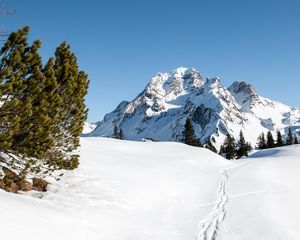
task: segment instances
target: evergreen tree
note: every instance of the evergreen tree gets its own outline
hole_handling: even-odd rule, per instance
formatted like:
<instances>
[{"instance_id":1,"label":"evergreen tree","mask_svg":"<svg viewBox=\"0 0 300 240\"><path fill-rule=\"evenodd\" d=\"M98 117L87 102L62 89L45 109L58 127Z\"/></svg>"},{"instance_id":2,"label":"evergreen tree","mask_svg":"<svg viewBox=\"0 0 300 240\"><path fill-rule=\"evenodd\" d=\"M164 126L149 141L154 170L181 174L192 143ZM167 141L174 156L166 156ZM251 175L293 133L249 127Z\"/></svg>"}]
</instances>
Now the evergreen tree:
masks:
<instances>
[{"instance_id":1,"label":"evergreen tree","mask_svg":"<svg viewBox=\"0 0 300 240\"><path fill-rule=\"evenodd\" d=\"M63 152L56 147L58 146L56 138L60 134L60 130L58 126L60 125L60 113L62 102L62 100L58 92L58 85L56 79L54 68L55 63L53 58L50 58L43 69L43 73L46 78L43 91L44 95L46 92L46 100L48 106L46 110L50 121L48 121L47 128L49 135L48 143L51 148L46 152L44 157L46 161L52 165L61 165L64 156ZM56 162L58 159L58 163Z\"/></svg>"},{"instance_id":2,"label":"evergreen tree","mask_svg":"<svg viewBox=\"0 0 300 240\"><path fill-rule=\"evenodd\" d=\"M242 131L240 131L238 144L238 148L236 152L237 158L239 158L243 156L247 157L248 155L249 144L246 143L244 136Z\"/></svg>"},{"instance_id":3,"label":"evergreen tree","mask_svg":"<svg viewBox=\"0 0 300 240\"><path fill-rule=\"evenodd\" d=\"M192 123L190 119L187 119L185 123L183 133L182 132L183 138L183 142L188 145L200 147L202 146L200 141L195 135L194 129Z\"/></svg>"},{"instance_id":4,"label":"evergreen tree","mask_svg":"<svg viewBox=\"0 0 300 240\"><path fill-rule=\"evenodd\" d=\"M124 130L120 129L119 134L119 138L120 140L124 140L124 136L123 131Z\"/></svg>"},{"instance_id":5,"label":"evergreen tree","mask_svg":"<svg viewBox=\"0 0 300 240\"><path fill-rule=\"evenodd\" d=\"M27 38L29 31L29 26L24 28L10 34L7 41L0 51L0 151L7 152L12 152L30 157L36 157L60 168L72 169L78 166L78 156L73 152L79 145L79 137L87 116L87 110L84 103L84 98L87 92L89 82L87 74L78 70L77 60L74 54L70 51L70 47L65 43L61 44L57 49L55 55L55 60L51 57L43 69L42 61L38 51L41 45L40 41L34 41L31 46L28 45ZM26 164L26 168L30 168L29 160Z\"/></svg>"},{"instance_id":6,"label":"evergreen tree","mask_svg":"<svg viewBox=\"0 0 300 240\"><path fill-rule=\"evenodd\" d=\"M219 154L220 155L224 157L225 157L225 154L226 152L224 144L223 143L220 147Z\"/></svg>"},{"instance_id":7,"label":"evergreen tree","mask_svg":"<svg viewBox=\"0 0 300 240\"><path fill-rule=\"evenodd\" d=\"M236 156L235 141L233 137L228 133L225 140L223 145L224 147L225 154L225 158L230 160L235 158Z\"/></svg>"},{"instance_id":8,"label":"evergreen tree","mask_svg":"<svg viewBox=\"0 0 300 240\"><path fill-rule=\"evenodd\" d=\"M269 131L268 130L267 137L267 148L274 148L275 146L275 144L272 133Z\"/></svg>"},{"instance_id":9,"label":"evergreen tree","mask_svg":"<svg viewBox=\"0 0 300 240\"><path fill-rule=\"evenodd\" d=\"M284 144L282 138L282 136L279 130L277 130L277 131L276 146L279 147L283 146Z\"/></svg>"},{"instance_id":10,"label":"evergreen tree","mask_svg":"<svg viewBox=\"0 0 300 240\"><path fill-rule=\"evenodd\" d=\"M59 106L60 108L56 133L55 140L56 147L59 148L65 161L63 163L65 168L69 165L73 165L69 167L71 168L78 166L78 155L72 153L79 145L79 138L83 129L84 123L87 117L87 110L84 102L84 98L87 93L87 90L89 82L87 74L82 71L79 71L76 56L71 52L70 47L65 41L56 49L55 56L54 72L58 87L58 93L61 99L62 104Z\"/></svg>"},{"instance_id":11,"label":"evergreen tree","mask_svg":"<svg viewBox=\"0 0 300 240\"><path fill-rule=\"evenodd\" d=\"M113 135L115 139L119 139L119 135L117 126L115 124L114 126Z\"/></svg>"},{"instance_id":12,"label":"evergreen tree","mask_svg":"<svg viewBox=\"0 0 300 240\"><path fill-rule=\"evenodd\" d=\"M29 157L40 157L52 147L53 141L51 138L51 119L48 114L50 106L48 95L49 93L45 91L46 79L43 73L42 61L38 51L42 42L36 40L29 49L30 58L27 62L28 71L27 76L23 81L23 83L26 87L24 92L18 92L15 97L22 103L27 103L30 108L30 114L21 114L20 126L13 136L12 150L17 151Z\"/></svg>"},{"instance_id":13,"label":"evergreen tree","mask_svg":"<svg viewBox=\"0 0 300 240\"><path fill-rule=\"evenodd\" d=\"M297 135L295 133L294 138L294 144L299 144L299 141Z\"/></svg>"},{"instance_id":14,"label":"evergreen tree","mask_svg":"<svg viewBox=\"0 0 300 240\"><path fill-rule=\"evenodd\" d=\"M267 148L267 146L264 133L260 133L262 134L258 137L258 144L257 144L259 149L263 149Z\"/></svg>"},{"instance_id":15,"label":"evergreen tree","mask_svg":"<svg viewBox=\"0 0 300 240\"><path fill-rule=\"evenodd\" d=\"M286 139L286 145L292 145L293 143L293 139L294 141L292 131L290 127L288 129L288 133Z\"/></svg>"},{"instance_id":16,"label":"evergreen tree","mask_svg":"<svg viewBox=\"0 0 300 240\"><path fill-rule=\"evenodd\" d=\"M14 133L20 128L20 118L31 114L31 105L29 101L21 102L17 96L23 95L26 88L23 81L26 77L28 72L27 61L29 61L31 56L29 52L29 49L27 41L27 36L30 28L27 26L15 32L11 33L0 52L0 118L0 151L7 151L12 147Z\"/></svg>"},{"instance_id":17,"label":"evergreen tree","mask_svg":"<svg viewBox=\"0 0 300 240\"><path fill-rule=\"evenodd\" d=\"M209 138L204 145L204 147L216 153L217 153L217 150L213 145L210 140Z\"/></svg>"}]
</instances>

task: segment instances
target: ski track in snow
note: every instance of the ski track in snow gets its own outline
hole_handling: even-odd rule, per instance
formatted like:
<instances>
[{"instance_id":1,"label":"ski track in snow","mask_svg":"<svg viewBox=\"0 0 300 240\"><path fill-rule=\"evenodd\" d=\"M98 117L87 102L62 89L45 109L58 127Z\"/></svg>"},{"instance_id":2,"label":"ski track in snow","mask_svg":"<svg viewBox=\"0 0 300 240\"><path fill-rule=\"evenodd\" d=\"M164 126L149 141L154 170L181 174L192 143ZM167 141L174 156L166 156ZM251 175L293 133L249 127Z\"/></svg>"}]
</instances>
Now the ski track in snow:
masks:
<instances>
[{"instance_id":1,"label":"ski track in snow","mask_svg":"<svg viewBox=\"0 0 300 240\"><path fill-rule=\"evenodd\" d=\"M226 192L226 184L228 180L228 176L226 168L221 170L222 176L219 184L219 188L217 196L218 196L215 206L213 210L208 217L202 221L202 229L198 236L197 236L196 240L215 240L217 236L219 229L219 227L223 220L225 219L226 215L226 211L225 206L229 199Z\"/></svg>"},{"instance_id":2,"label":"ski track in snow","mask_svg":"<svg viewBox=\"0 0 300 240\"><path fill-rule=\"evenodd\" d=\"M221 179L219 183L219 189L217 193L217 201L203 205L204 206L209 206L213 205L215 206L210 214L205 219L200 222L201 230L199 234L196 238L196 240L216 240L218 233L220 225L224 220L226 216L226 207L225 209L226 204L229 200L238 198L247 197L252 195L265 194L276 194L284 192L288 192L286 190L276 191L266 191L250 192L232 196L228 196L226 190L226 186L229 176L228 171L237 168L247 165L252 164L258 160L252 160L249 162L242 162L230 167L224 168L220 170L221 175Z\"/></svg>"}]
</instances>

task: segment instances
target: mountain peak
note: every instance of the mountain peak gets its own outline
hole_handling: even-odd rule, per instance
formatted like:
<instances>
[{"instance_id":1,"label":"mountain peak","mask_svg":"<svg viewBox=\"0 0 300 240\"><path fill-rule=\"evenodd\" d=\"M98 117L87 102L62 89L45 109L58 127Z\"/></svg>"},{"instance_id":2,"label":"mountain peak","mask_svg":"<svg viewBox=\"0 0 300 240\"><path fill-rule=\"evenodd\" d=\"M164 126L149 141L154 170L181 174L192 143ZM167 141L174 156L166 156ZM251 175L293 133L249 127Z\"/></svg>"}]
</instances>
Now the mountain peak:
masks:
<instances>
[{"instance_id":1,"label":"mountain peak","mask_svg":"<svg viewBox=\"0 0 300 240\"><path fill-rule=\"evenodd\" d=\"M228 89L230 92L235 94L242 93L249 95L253 94L257 94L256 91L256 89L250 84L244 81L235 81Z\"/></svg>"},{"instance_id":2,"label":"mountain peak","mask_svg":"<svg viewBox=\"0 0 300 240\"><path fill-rule=\"evenodd\" d=\"M168 73L159 73L155 75L147 86L145 90L146 94L151 98L154 97L163 98L165 97L167 101L174 99L174 97L184 94L202 86L204 82L199 72L192 68L188 68L180 67Z\"/></svg>"},{"instance_id":3,"label":"mountain peak","mask_svg":"<svg viewBox=\"0 0 300 240\"><path fill-rule=\"evenodd\" d=\"M196 134L203 143L209 138L217 149L224 140L228 133L237 138L242 129L248 141L255 145L257 134L252 132L254 128L256 133L270 130L275 133L275 129L283 129L299 121L300 117L299 112L292 113L291 107L260 97L253 86L246 82L234 82L229 88L225 88L218 77L208 78L204 81L198 71L193 68L188 68L180 67L170 72L156 74L145 88L133 101L120 104L115 110L105 116L98 126L89 136L112 136L114 126L122 128L125 138L132 140L139 140L143 138L151 138L163 141L177 141L181 139L185 121L188 117L191 119Z\"/></svg>"},{"instance_id":4,"label":"mountain peak","mask_svg":"<svg viewBox=\"0 0 300 240\"><path fill-rule=\"evenodd\" d=\"M246 82L242 81L241 82L235 81L228 89L230 93L234 96L235 100L239 103L243 110L247 112L251 112L254 106L260 105L262 103L260 98L256 91L256 89L250 84Z\"/></svg>"}]
</instances>

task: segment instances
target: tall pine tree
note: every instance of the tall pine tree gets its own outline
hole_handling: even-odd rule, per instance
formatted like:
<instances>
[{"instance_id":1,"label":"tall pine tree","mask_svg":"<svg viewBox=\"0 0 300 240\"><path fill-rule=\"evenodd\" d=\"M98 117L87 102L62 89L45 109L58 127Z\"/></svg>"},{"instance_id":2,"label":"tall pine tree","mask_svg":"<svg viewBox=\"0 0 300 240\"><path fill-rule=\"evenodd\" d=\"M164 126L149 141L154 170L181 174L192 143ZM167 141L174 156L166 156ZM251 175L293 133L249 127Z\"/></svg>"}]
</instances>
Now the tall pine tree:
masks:
<instances>
[{"instance_id":1,"label":"tall pine tree","mask_svg":"<svg viewBox=\"0 0 300 240\"><path fill-rule=\"evenodd\" d=\"M238 147L236 152L237 158L240 158L244 156L247 157L248 155L248 150L249 146L246 142L242 131L240 131L238 145L237 143Z\"/></svg>"},{"instance_id":2,"label":"tall pine tree","mask_svg":"<svg viewBox=\"0 0 300 240\"><path fill-rule=\"evenodd\" d=\"M272 133L269 131L268 130L267 137L267 148L274 148L275 146L275 144Z\"/></svg>"},{"instance_id":3,"label":"tall pine tree","mask_svg":"<svg viewBox=\"0 0 300 240\"><path fill-rule=\"evenodd\" d=\"M25 115L21 115L19 130L14 133L13 142L11 147L12 149L30 157L43 157L43 154L52 147L52 140L50 136L51 131L50 124L51 120L47 113L50 106L47 97L48 93L44 90L46 79L43 73L42 61L38 51L41 45L41 41L35 41L31 47L28 54L29 58L27 62L27 67L28 69L27 76L23 81L23 83L26 87L24 92L20 91L15 96L20 102L27 103L30 108L30 114Z\"/></svg>"},{"instance_id":4,"label":"tall pine tree","mask_svg":"<svg viewBox=\"0 0 300 240\"><path fill-rule=\"evenodd\" d=\"M277 134L275 135L277 135L276 140L276 146L279 147L283 146L284 144L282 138L282 136L279 130L277 130Z\"/></svg>"},{"instance_id":5,"label":"tall pine tree","mask_svg":"<svg viewBox=\"0 0 300 240\"><path fill-rule=\"evenodd\" d=\"M55 139L55 144L60 150L64 158L70 162L70 168L76 167L78 164L78 155L72 153L79 145L79 136L82 131L84 123L87 117L87 110L84 103L84 98L87 92L89 82L87 74L83 71L79 71L76 56L71 52L70 47L65 41L56 49L55 56L54 72L58 87L58 93L61 99L62 104L60 105L59 120L57 127ZM64 161L65 167L68 167L68 161Z\"/></svg>"},{"instance_id":6,"label":"tall pine tree","mask_svg":"<svg viewBox=\"0 0 300 240\"><path fill-rule=\"evenodd\" d=\"M293 139L294 141L292 131L290 127L288 129L288 133L286 139L286 145L292 145L293 143Z\"/></svg>"},{"instance_id":7,"label":"tall pine tree","mask_svg":"<svg viewBox=\"0 0 300 240\"><path fill-rule=\"evenodd\" d=\"M185 123L183 133L182 131L183 138L183 142L188 145L200 147L202 146L200 141L195 135L194 129L192 123L190 119L188 118Z\"/></svg>"},{"instance_id":8,"label":"tall pine tree","mask_svg":"<svg viewBox=\"0 0 300 240\"><path fill-rule=\"evenodd\" d=\"M228 133L224 142L223 147L223 151L224 149L226 159L229 159L230 160L235 158L236 156L236 154L235 139Z\"/></svg>"},{"instance_id":9,"label":"tall pine tree","mask_svg":"<svg viewBox=\"0 0 300 240\"><path fill-rule=\"evenodd\" d=\"M263 149L267 148L267 146L265 138L265 134L263 133L262 132L258 138L258 142L257 145L258 149Z\"/></svg>"},{"instance_id":10,"label":"tall pine tree","mask_svg":"<svg viewBox=\"0 0 300 240\"><path fill-rule=\"evenodd\" d=\"M124 134L122 129L120 129L119 134L119 138L120 140L124 140Z\"/></svg>"},{"instance_id":11,"label":"tall pine tree","mask_svg":"<svg viewBox=\"0 0 300 240\"><path fill-rule=\"evenodd\" d=\"M119 139L119 134L118 129L116 125L114 125L113 133L113 137L116 139Z\"/></svg>"}]
</instances>

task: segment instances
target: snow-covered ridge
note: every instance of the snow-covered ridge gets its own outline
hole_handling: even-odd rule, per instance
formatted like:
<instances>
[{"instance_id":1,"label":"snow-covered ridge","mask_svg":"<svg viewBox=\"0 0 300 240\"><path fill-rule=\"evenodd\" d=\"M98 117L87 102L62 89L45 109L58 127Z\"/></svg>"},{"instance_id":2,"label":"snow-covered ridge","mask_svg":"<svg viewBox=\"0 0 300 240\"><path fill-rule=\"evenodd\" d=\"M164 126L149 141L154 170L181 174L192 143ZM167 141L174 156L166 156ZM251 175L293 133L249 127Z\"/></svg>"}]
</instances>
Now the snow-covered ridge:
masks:
<instances>
[{"instance_id":1,"label":"snow-covered ridge","mask_svg":"<svg viewBox=\"0 0 300 240\"><path fill-rule=\"evenodd\" d=\"M198 71L193 68L185 68L181 67L169 73L158 73L153 77L142 92L133 100L129 102L124 101L113 111L105 116L103 120L98 123L96 129L87 136L101 136L112 137L114 125L122 129L126 138L132 140L140 140L144 138L150 138L163 141L176 141L180 140L185 120L188 118L192 119L195 131L199 138L204 142L210 139L217 148L224 139L226 134L229 133L238 138L239 131L243 130L247 140L255 145L258 136L261 132L281 130L283 134L287 131L287 128L291 126L295 132L300 128L300 110L260 96L252 85L246 82L235 82L228 88L223 86L220 79L217 77L204 80Z\"/></svg>"}]
</instances>

